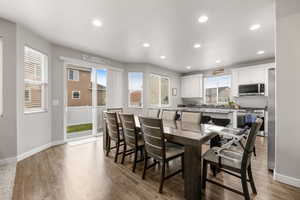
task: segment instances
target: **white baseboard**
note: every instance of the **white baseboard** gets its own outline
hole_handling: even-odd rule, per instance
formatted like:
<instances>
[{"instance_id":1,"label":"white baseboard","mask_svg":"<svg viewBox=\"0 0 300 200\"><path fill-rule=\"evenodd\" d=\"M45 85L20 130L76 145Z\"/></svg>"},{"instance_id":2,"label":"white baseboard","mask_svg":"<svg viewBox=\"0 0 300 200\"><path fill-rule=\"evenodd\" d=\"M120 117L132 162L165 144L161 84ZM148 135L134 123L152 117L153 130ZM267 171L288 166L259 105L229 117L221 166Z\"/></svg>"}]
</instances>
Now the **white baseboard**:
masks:
<instances>
[{"instance_id":1,"label":"white baseboard","mask_svg":"<svg viewBox=\"0 0 300 200\"><path fill-rule=\"evenodd\" d=\"M15 157L11 157L9 158L8 158L0 160L0 166L3 165L15 163L17 162L17 158Z\"/></svg>"},{"instance_id":2,"label":"white baseboard","mask_svg":"<svg viewBox=\"0 0 300 200\"><path fill-rule=\"evenodd\" d=\"M274 169L274 178L273 176L274 180L275 180L279 182L294 186L300 188L300 179L295 178L284 175L277 173L276 172Z\"/></svg>"},{"instance_id":3,"label":"white baseboard","mask_svg":"<svg viewBox=\"0 0 300 200\"><path fill-rule=\"evenodd\" d=\"M66 143L66 141L62 140L58 140L60 141L56 141L52 142L52 146L51 144L52 148L54 146L61 145Z\"/></svg>"},{"instance_id":4,"label":"white baseboard","mask_svg":"<svg viewBox=\"0 0 300 200\"><path fill-rule=\"evenodd\" d=\"M50 148L52 145L52 143L48 143L48 144L43 145L35 148L31 150L17 156L17 161L20 161L29 157L46 149Z\"/></svg>"}]
</instances>

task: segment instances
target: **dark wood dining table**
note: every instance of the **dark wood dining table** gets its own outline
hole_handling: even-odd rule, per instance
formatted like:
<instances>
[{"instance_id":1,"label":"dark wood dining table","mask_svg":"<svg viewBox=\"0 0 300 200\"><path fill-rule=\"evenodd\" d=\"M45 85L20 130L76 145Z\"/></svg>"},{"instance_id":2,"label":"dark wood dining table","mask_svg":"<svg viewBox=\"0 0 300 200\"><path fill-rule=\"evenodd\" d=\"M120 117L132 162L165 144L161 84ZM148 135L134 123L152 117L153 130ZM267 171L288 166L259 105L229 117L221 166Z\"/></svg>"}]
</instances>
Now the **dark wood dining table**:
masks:
<instances>
[{"instance_id":1,"label":"dark wood dining table","mask_svg":"<svg viewBox=\"0 0 300 200\"><path fill-rule=\"evenodd\" d=\"M184 146L184 194L185 198L189 200L198 200L202 199L201 183L202 167L202 145L219 134L223 131L228 132L227 128L213 125L191 123L178 121L168 121L164 120L163 122L164 134L168 141L180 144ZM135 120L137 128L140 128L140 124L137 116L135 116Z\"/></svg>"}]
</instances>

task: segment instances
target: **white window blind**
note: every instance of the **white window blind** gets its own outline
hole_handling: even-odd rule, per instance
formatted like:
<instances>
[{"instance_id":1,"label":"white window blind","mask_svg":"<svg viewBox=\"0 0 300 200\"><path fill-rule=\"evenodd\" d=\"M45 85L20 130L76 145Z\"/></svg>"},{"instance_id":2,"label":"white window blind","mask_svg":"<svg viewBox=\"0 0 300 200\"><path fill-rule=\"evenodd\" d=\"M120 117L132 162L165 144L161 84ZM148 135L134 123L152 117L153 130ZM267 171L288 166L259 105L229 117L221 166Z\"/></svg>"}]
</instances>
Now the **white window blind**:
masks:
<instances>
[{"instance_id":1,"label":"white window blind","mask_svg":"<svg viewBox=\"0 0 300 200\"><path fill-rule=\"evenodd\" d=\"M0 38L0 116L3 115L3 47L2 38Z\"/></svg>"},{"instance_id":2,"label":"white window blind","mask_svg":"<svg viewBox=\"0 0 300 200\"><path fill-rule=\"evenodd\" d=\"M123 73L124 72L120 71L109 69L107 74L107 86L108 90L107 97L107 106L111 108L113 107L117 108L118 107L122 107L123 105Z\"/></svg>"},{"instance_id":3,"label":"white window blind","mask_svg":"<svg viewBox=\"0 0 300 200\"><path fill-rule=\"evenodd\" d=\"M24 91L24 113L32 112L45 111L47 108L46 95L47 97L47 73L48 57L40 52L39 52L28 47L24 47L24 82L25 86Z\"/></svg>"},{"instance_id":4,"label":"white window blind","mask_svg":"<svg viewBox=\"0 0 300 200\"><path fill-rule=\"evenodd\" d=\"M155 106L168 106L170 103L170 79L167 77L165 77L153 74L150 74L149 83L149 101L150 105Z\"/></svg>"}]
</instances>

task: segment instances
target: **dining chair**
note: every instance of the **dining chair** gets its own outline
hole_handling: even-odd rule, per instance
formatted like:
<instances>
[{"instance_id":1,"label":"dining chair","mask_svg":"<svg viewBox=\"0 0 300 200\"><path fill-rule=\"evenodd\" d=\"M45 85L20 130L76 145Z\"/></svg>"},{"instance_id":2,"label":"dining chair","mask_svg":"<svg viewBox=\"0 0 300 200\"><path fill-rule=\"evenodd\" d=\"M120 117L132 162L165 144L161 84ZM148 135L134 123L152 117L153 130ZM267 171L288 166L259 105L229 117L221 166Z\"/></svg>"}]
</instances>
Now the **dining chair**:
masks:
<instances>
[{"instance_id":1,"label":"dining chair","mask_svg":"<svg viewBox=\"0 0 300 200\"><path fill-rule=\"evenodd\" d=\"M107 126L109 137L106 155L108 156L108 155L110 151L111 150L116 148L115 157L114 161L117 162L118 158L118 155L122 154L124 152L119 152L120 150L120 146L125 145L125 142L124 137L122 131L123 130L119 128L119 125L117 116L118 116L116 112L107 112L106 115ZM111 147L111 140L112 140L115 142L115 146L113 147Z\"/></svg>"},{"instance_id":2,"label":"dining chair","mask_svg":"<svg viewBox=\"0 0 300 200\"><path fill-rule=\"evenodd\" d=\"M238 194L243 195L246 200L250 200L250 197L248 187L248 182L250 182L251 188L253 193L257 195L257 192L254 181L252 173L251 164L251 159L257 135L260 128L263 122L262 119L257 119L252 125L251 129L242 152L235 151L230 148L230 146L224 147L214 147L209 150L204 154L203 159L203 173L202 186L204 190L206 186L206 181L215 184ZM221 171L241 179L242 186L243 192L237 190L214 181L207 178L207 170L208 164L212 165L216 167ZM247 173L249 178L247 178Z\"/></svg>"},{"instance_id":3,"label":"dining chair","mask_svg":"<svg viewBox=\"0 0 300 200\"><path fill-rule=\"evenodd\" d=\"M176 120L177 115L177 111L175 110L164 110L164 108L161 112L161 116L160 118L164 120L171 120L169 121L173 120Z\"/></svg>"},{"instance_id":4,"label":"dining chair","mask_svg":"<svg viewBox=\"0 0 300 200\"><path fill-rule=\"evenodd\" d=\"M144 168L143 172L142 179L145 179L146 174L146 170L150 168L155 166L157 163L161 163L161 175L160 180L159 193L162 193L163 189L163 184L166 179L168 179L181 172L183 173L184 155L184 151L183 147L179 146L180 145L172 144L167 142L163 130L163 124L162 119L156 119L152 118L140 117L139 119L141 124L141 128L145 143L145 151ZM182 165L180 169L168 175L166 175L165 171L169 161L179 157L181 157L181 163ZM148 158L154 158L154 163L148 166Z\"/></svg>"},{"instance_id":5,"label":"dining chair","mask_svg":"<svg viewBox=\"0 0 300 200\"><path fill-rule=\"evenodd\" d=\"M144 155L143 156L144 141L141 135L136 126L134 116L133 114L120 114L121 119L123 127L125 143L123 152L122 161L121 163L124 164L124 161L126 156L134 154L134 159L132 171L135 172L136 166L137 163L143 161ZM141 158L140 160L137 160L138 154L138 152L140 152Z\"/></svg>"},{"instance_id":6,"label":"dining chair","mask_svg":"<svg viewBox=\"0 0 300 200\"><path fill-rule=\"evenodd\" d=\"M160 113L160 109L153 109L152 108L148 109L148 111L147 116L150 117L155 118L159 118Z\"/></svg>"},{"instance_id":7,"label":"dining chair","mask_svg":"<svg viewBox=\"0 0 300 200\"><path fill-rule=\"evenodd\" d=\"M181 121L184 122L199 124L200 124L201 120L201 112L184 111L183 111L181 113Z\"/></svg>"},{"instance_id":8,"label":"dining chair","mask_svg":"<svg viewBox=\"0 0 300 200\"><path fill-rule=\"evenodd\" d=\"M107 108L108 113L109 112L113 112L117 113L118 124L119 122L121 125L121 122L119 114L122 113L123 113L123 108L119 107L121 108Z\"/></svg>"}]
</instances>

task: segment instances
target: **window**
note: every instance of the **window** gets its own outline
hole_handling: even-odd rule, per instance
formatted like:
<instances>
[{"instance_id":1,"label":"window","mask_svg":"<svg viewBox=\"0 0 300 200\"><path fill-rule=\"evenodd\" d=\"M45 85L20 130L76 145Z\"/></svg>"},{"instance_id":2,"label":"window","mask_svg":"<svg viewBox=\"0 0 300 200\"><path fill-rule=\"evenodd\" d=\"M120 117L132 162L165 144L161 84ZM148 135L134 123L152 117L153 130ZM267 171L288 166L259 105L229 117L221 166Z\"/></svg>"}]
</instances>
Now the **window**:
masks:
<instances>
[{"instance_id":1,"label":"window","mask_svg":"<svg viewBox=\"0 0 300 200\"><path fill-rule=\"evenodd\" d=\"M27 89L25 89L25 103L30 103L31 101L31 90Z\"/></svg>"},{"instance_id":2,"label":"window","mask_svg":"<svg viewBox=\"0 0 300 200\"><path fill-rule=\"evenodd\" d=\"M3 113L3 48L2 39L0 36L0 117Z\"/></svg>"},{"instance_id":3,"label":"window","mask_svg":"<svg viewBox=\"0 0 300 200\"><path fill-rule=\"evenodd\" d=\"M224 104L229 102L230 98L231 78L231 76L229 75L225 75L221 76L216 76L206 77L204 80L205 101L206 104Z\"/></svg>"},{"instance_id":4,"label":"window","mask_svg":"<svg viewBox=\"0 0 300 200\"><path fill-rule=\"evenodd\" d=\"M97 90L97 106L104 106L106 105L107 91L107 70L105 69L98 69L96 70Z\"/></svg>"},{"instance_id":5,"label":"window","mask_svg":"<svg viewBox=\"0 0 300 200\"><path fill-rule=\"evenodd\" d=\"M170 78L152 74L150 75L149 92L149 101L150 105L155 106L168 106L170 103Z\"/></svg>"},{"instance_id":6,"label":"window","mask_svg":"<svg viewBox=\"0 0 300 200\"><path fill-rule=\"evenodd\" d=\"M141 72L129 72L128 75L128 91L129 89L128 98L129 99L128 106L131 107L142 107L143 102L143 73Z\"/></svg>"},{"instance_id":7,"label":"window","mask_svg":"<svg viewBox=\"0 0 300 200\"><path fill-rule=\"evenodd\" d=\"M79 81L79 70L68 69L68 80L75 81Z\"/></svg>"},{"instance_id":8,"label":"window","mask_svg":"<svg viewBox=\"0 0 300 200\"><path fill-rule=\"evenodd\" d=\"M30 112L45 111L47 108L47 73L48 57L41 53L28 47L24 47L24 82L25 86L24 91L24 112L26 113Z\"/></svg>"},{"instance_id":9,"label":"window","mask_svg":"<svg viewBox=\"0 0 300 200\"><path fill-rule=\"evenodd\" d=\"M72 99L80 99L80 91L72 91Z\"/></svg>"}]
</instances>

